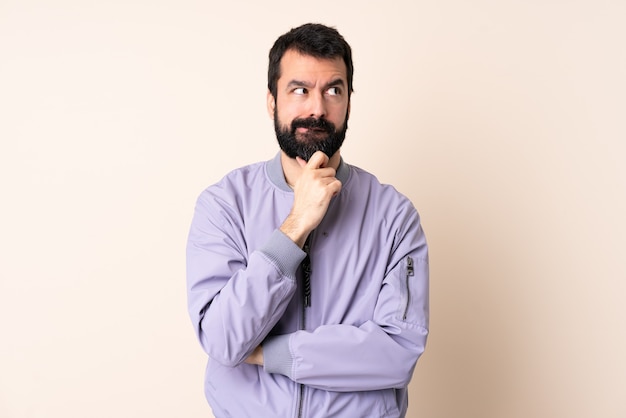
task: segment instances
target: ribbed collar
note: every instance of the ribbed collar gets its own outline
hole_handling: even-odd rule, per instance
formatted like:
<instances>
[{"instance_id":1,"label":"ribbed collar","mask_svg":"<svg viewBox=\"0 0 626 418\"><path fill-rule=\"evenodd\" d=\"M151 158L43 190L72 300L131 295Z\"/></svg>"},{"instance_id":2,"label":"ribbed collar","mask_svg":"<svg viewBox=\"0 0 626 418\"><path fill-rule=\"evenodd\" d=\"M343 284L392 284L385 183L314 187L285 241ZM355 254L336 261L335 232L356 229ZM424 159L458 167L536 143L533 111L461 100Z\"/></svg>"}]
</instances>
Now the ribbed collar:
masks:
<instances>
[{"instance_id":1,"label":"ribbed collar","mask_svg":"<svg viewBox=\"0 0 626 418\"><path fill-rule=\"evenodd\" d=\"M281 160L281 154L279 151L276 156L271 160L267 162L266 166L267 174L271 182L280 189L288 192L292 192L291 187L287 184L282 167ZM348 164L344 163L343 158L341 158L336 175L337 179L341 181L342 184L345 184L349 177L350 171Z\"/></svg>"}]
</instances>

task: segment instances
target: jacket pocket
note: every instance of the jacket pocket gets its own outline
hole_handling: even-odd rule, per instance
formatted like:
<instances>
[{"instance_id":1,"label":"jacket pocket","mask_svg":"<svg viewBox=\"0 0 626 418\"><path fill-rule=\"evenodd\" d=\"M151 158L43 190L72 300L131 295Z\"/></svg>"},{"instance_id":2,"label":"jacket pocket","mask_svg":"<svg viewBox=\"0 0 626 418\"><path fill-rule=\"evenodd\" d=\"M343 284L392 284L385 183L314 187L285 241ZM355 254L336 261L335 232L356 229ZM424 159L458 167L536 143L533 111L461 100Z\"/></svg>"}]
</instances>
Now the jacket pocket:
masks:
<instances>
[{"instance_id":1,"label":"jacket pocket","mask_svg":"<svg viewBox=\"0 0 626 418\"><path fill-rule=\"evenodd\" d=\"M405 300L401 318L401 319L406 322L409 312L410 305L412 301L411 298L411 280L415 273L415 270L413 258L411 256L407 256L406 261L404 272L404 282Z\"/></svg>"},{"instance_id":2,"label":"jacket pocket","mask_svg":"<svg viewBox=\"0 0 626 418\"><path fill-rule=\"evenodd\" d=\"M408 325L417 326L424 328L428 328L428 262L411 256L406 256L397 267L395 274L395 281L399 294L398 304L399 303L396 315L396 319Z\"/></svg>"}]
</instances>

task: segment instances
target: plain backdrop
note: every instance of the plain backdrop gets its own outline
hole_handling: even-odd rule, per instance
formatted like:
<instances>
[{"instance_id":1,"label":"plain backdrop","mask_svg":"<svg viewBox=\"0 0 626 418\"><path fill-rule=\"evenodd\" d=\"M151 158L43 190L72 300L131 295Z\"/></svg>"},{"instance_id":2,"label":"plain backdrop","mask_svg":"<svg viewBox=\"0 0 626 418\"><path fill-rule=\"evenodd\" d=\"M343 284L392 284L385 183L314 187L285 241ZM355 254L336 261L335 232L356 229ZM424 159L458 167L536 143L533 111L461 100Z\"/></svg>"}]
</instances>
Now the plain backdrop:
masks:
<instances>
[{"instance_id":1,"label":"plain backdrop","mask_svg":"<svg viewBox=\"0 0 626 418\"><path fill-rule=\"evenodd\" d=\"M0 0L0 418L211 417L202 389L205 358L186 313L184 249L196 195L237 166L274 157L277 147L265 106L267 53L277 36L309 20L337 27L354 47L355 91L344 156L347 162L367 169L411 198L421 214L431 249L431 335L411 385L409 418L622 418L626 416L626 269L624 259L626 247L626 81L626 3L616 0L542 1L296 1Z\"/></svg>"}]
</instances>

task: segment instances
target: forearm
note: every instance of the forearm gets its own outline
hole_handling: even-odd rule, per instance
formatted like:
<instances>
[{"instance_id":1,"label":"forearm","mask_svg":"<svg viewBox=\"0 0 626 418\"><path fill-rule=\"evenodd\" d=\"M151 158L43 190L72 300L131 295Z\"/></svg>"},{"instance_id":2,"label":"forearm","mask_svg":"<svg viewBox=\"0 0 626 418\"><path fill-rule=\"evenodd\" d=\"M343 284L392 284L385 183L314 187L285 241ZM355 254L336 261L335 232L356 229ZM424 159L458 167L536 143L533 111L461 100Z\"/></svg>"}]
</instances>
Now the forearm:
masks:
<instances>
[{"instance_id":1,"label":"forearm","mask_svg":"<svg viewBox=\"0 0 626 418\"><path fill-rule=\"evenodd\" d=\"M225 365L234 366L240 364L262 341L281 317L296 288L295 271L304 254L286 237L277 230L263 248L252 253L245 267L233 272L230 277L218 277L224 273L216 273L210 266L224 266L229 264L227 260L216 260L216 255L209 257L202 263L205 280L196 280L196 286L190 286L190 303L195 306L204 306L198 316L198 334L201 344L210 357ZM208 291L221 283L218 293Z\"/></svg>"},{"instance_id":2,"label":"forearm","mask_svg":"<svg viewBox=\"0 0 626 418\"><path fill-rule=\"evenodd\" d=\"M282 374L299 383L322 389L342 392L376 390L405 387L411 379L414 366L424 350L428 331L421 327L402 330L402 338L396 338L388 334L377 325L368 321L360 327L341 325L322 326L313 332L300 331L292 334L270 338L264 345L265 372Z\"/></svg>"},{"instance_id":3,"label":"forearm","mask_svg":"<svg viewBox=\"0 0 626 418\"><path fill-rule=\"evenodd\" d=\"M251 262L247 271L243 271L233 276L212 301L200 323L200 332L201 342L209 356L223 364L233 366L240 364L261 342L281 317L295 289L295 283L281 274L271 263L255 261L252 259L263 256L256 254L251 257Z\"/></svg>"}]
</instances>

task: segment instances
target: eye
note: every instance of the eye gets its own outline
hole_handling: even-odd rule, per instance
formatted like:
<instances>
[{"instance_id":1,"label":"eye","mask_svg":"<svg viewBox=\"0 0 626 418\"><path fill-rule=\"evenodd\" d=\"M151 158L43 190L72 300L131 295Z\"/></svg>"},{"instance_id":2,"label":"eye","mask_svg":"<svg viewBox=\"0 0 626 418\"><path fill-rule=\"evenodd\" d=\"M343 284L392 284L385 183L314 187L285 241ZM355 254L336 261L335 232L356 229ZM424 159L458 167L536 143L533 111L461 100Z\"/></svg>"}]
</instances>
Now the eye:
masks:
<instances>
[{"instance_id":1,"label":"eye","mask_svg":"<svg viewBox=\"0 0 626 418\"><path fill-rule=\"evenodd\" d=\"M298 87L293 90L293 93L297 95L303 95L307 93L307 92L306 88L302 87Z\"/></svg>"},{"instance_id":2,"label":"eye","mask_svg":"<svg viewBox=\"0 0 626 418\"><path fill-rule=\"evenodd\" d=\"M331 96L336 96L341 94L341 89L338 87L330 87L327 91L327 93Z\"/></svg>"}]
</instances>

